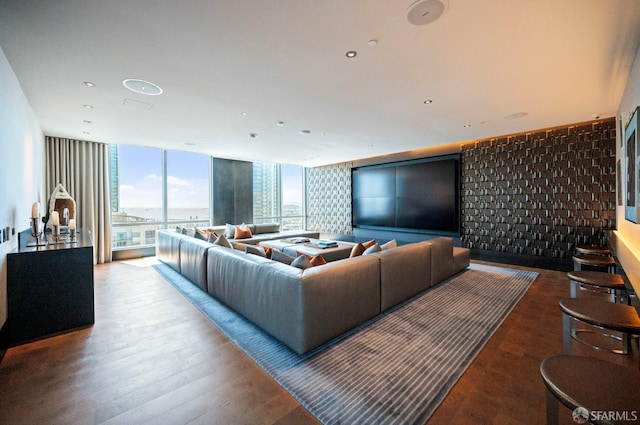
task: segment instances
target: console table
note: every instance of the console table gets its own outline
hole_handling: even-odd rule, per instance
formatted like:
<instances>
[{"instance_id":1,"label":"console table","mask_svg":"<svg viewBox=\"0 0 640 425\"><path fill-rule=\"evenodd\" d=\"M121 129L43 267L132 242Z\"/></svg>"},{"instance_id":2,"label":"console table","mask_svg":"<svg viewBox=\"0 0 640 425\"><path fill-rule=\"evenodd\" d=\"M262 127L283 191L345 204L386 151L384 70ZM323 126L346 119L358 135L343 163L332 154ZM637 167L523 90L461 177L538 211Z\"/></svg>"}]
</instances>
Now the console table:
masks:
<instances>
[{"instance_id":1,"label":"console table","mask_svg":"<svg viewBox=\"0 0 640 425\"><path fill-rule=\"evenodd\" d=\"M33 241L29 229L20 233L18 248L7 254L7 320L5 326L9 345L15 345L94 324L94 298L93 247L90 232L79 229L76 242L69 242L36 247L27 247L27 243Z\"/></svg>"}]
</instances>

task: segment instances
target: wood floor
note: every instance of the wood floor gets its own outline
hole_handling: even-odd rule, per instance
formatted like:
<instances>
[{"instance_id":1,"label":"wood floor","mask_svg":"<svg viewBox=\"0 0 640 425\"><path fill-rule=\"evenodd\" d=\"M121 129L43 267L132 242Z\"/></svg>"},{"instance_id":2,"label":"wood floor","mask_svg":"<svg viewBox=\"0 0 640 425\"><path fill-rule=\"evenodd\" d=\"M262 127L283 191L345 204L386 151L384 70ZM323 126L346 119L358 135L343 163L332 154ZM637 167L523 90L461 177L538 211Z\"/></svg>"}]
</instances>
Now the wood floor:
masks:
<instances>
[{"instance_id":1,"label":"wood floor","mask_svg":"<svg viewBox=\"0 0 640 425\"><path fill-rule=\"evenodd\" d=\"M215 327L154 270L150 266L155 259L149 258L95 266L96 323L93 327L8 349L0 367L0 424L155 424L317 424L317 420ZM430 419L428 424L539 424L545 422L545 389L539 374L539 365L544 357L561 353L561 317L557 300L570 294L566 273L531 269L539 272L540 276L484 348ZM593 355L638 368L637 345L632 356L621 356L595 351L574 342L573 353ZM574 424L569 409L561 408L561 424Z\"/></svg>"}]
</instances>

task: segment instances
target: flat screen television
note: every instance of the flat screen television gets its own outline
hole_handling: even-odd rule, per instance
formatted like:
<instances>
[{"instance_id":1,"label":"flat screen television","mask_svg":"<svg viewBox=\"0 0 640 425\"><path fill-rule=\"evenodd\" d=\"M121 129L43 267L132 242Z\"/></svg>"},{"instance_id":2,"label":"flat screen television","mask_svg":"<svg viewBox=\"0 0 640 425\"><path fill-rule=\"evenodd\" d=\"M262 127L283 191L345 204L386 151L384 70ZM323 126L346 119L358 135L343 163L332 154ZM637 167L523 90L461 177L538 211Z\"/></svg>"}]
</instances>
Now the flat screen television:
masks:
<instances>
[{"instance_id":1,"label":"flat screen television","mask_svg":"<svg viewBox=\"0 0 640 425\"><path fill-rule=\"evenodd\" d=\"M407 161L352 168L352 227L454 235L460 235L460 154L450 155Z\"/></svg>"}]
</instances>

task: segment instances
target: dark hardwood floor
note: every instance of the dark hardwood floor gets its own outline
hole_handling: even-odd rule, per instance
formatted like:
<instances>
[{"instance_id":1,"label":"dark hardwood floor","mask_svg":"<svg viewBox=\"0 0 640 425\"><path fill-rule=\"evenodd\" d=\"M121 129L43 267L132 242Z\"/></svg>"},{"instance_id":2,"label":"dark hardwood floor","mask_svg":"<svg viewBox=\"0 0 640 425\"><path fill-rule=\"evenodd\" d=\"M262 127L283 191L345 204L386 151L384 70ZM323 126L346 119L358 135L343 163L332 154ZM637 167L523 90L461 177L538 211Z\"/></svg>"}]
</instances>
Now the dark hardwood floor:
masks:
<instances>
[{"instance_id":1,"label":"dark hardwood floor","mask_svg":"<svg viewBox=\"0 0 640 425\"><path fill-rule=\"evenodd\" d=\"M11 348L0 365L0 424L314 424L319 422L187 301L150 266L155 259L149 258L95 266L96 323L93 327ZM430 419L428 424L539 424L545 422L545 389L539 374L539 364L545 356L561 353L561 316L557 300L569 295L568 281L564 272L537 270L540 276L484 348ZM574 342L574 353L591 355L638 368L637 345L631 357L598 352ZM561 407L561 424L574 424L569 410Z\"/></svg>"}]
</instances>

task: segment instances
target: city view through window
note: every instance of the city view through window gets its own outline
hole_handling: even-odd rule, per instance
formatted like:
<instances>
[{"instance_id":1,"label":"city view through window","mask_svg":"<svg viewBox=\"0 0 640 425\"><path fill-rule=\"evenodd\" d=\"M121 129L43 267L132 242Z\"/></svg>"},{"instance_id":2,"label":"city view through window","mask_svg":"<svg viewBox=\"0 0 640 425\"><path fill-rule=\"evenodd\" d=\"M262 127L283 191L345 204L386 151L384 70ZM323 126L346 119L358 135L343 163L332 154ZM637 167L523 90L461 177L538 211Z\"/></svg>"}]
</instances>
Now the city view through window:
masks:
<instances>
[{"instance_id":1,"label":"city view through window","mask_svg":"<svg viewBox=\"0 0 640 425\"><path fill-rule=\"evenodd\" d=\"M126 145L111 145L111 200L113 249L122 249L154 245L156 230L180 226L205 228L225 223L212 223L210 211L211 199L210 169L212 161L208 155ZM283 230L303 228L303 169L299 166L253 162L253 187L254 223L280 223Z\"/></svg>"}]
</instances>

